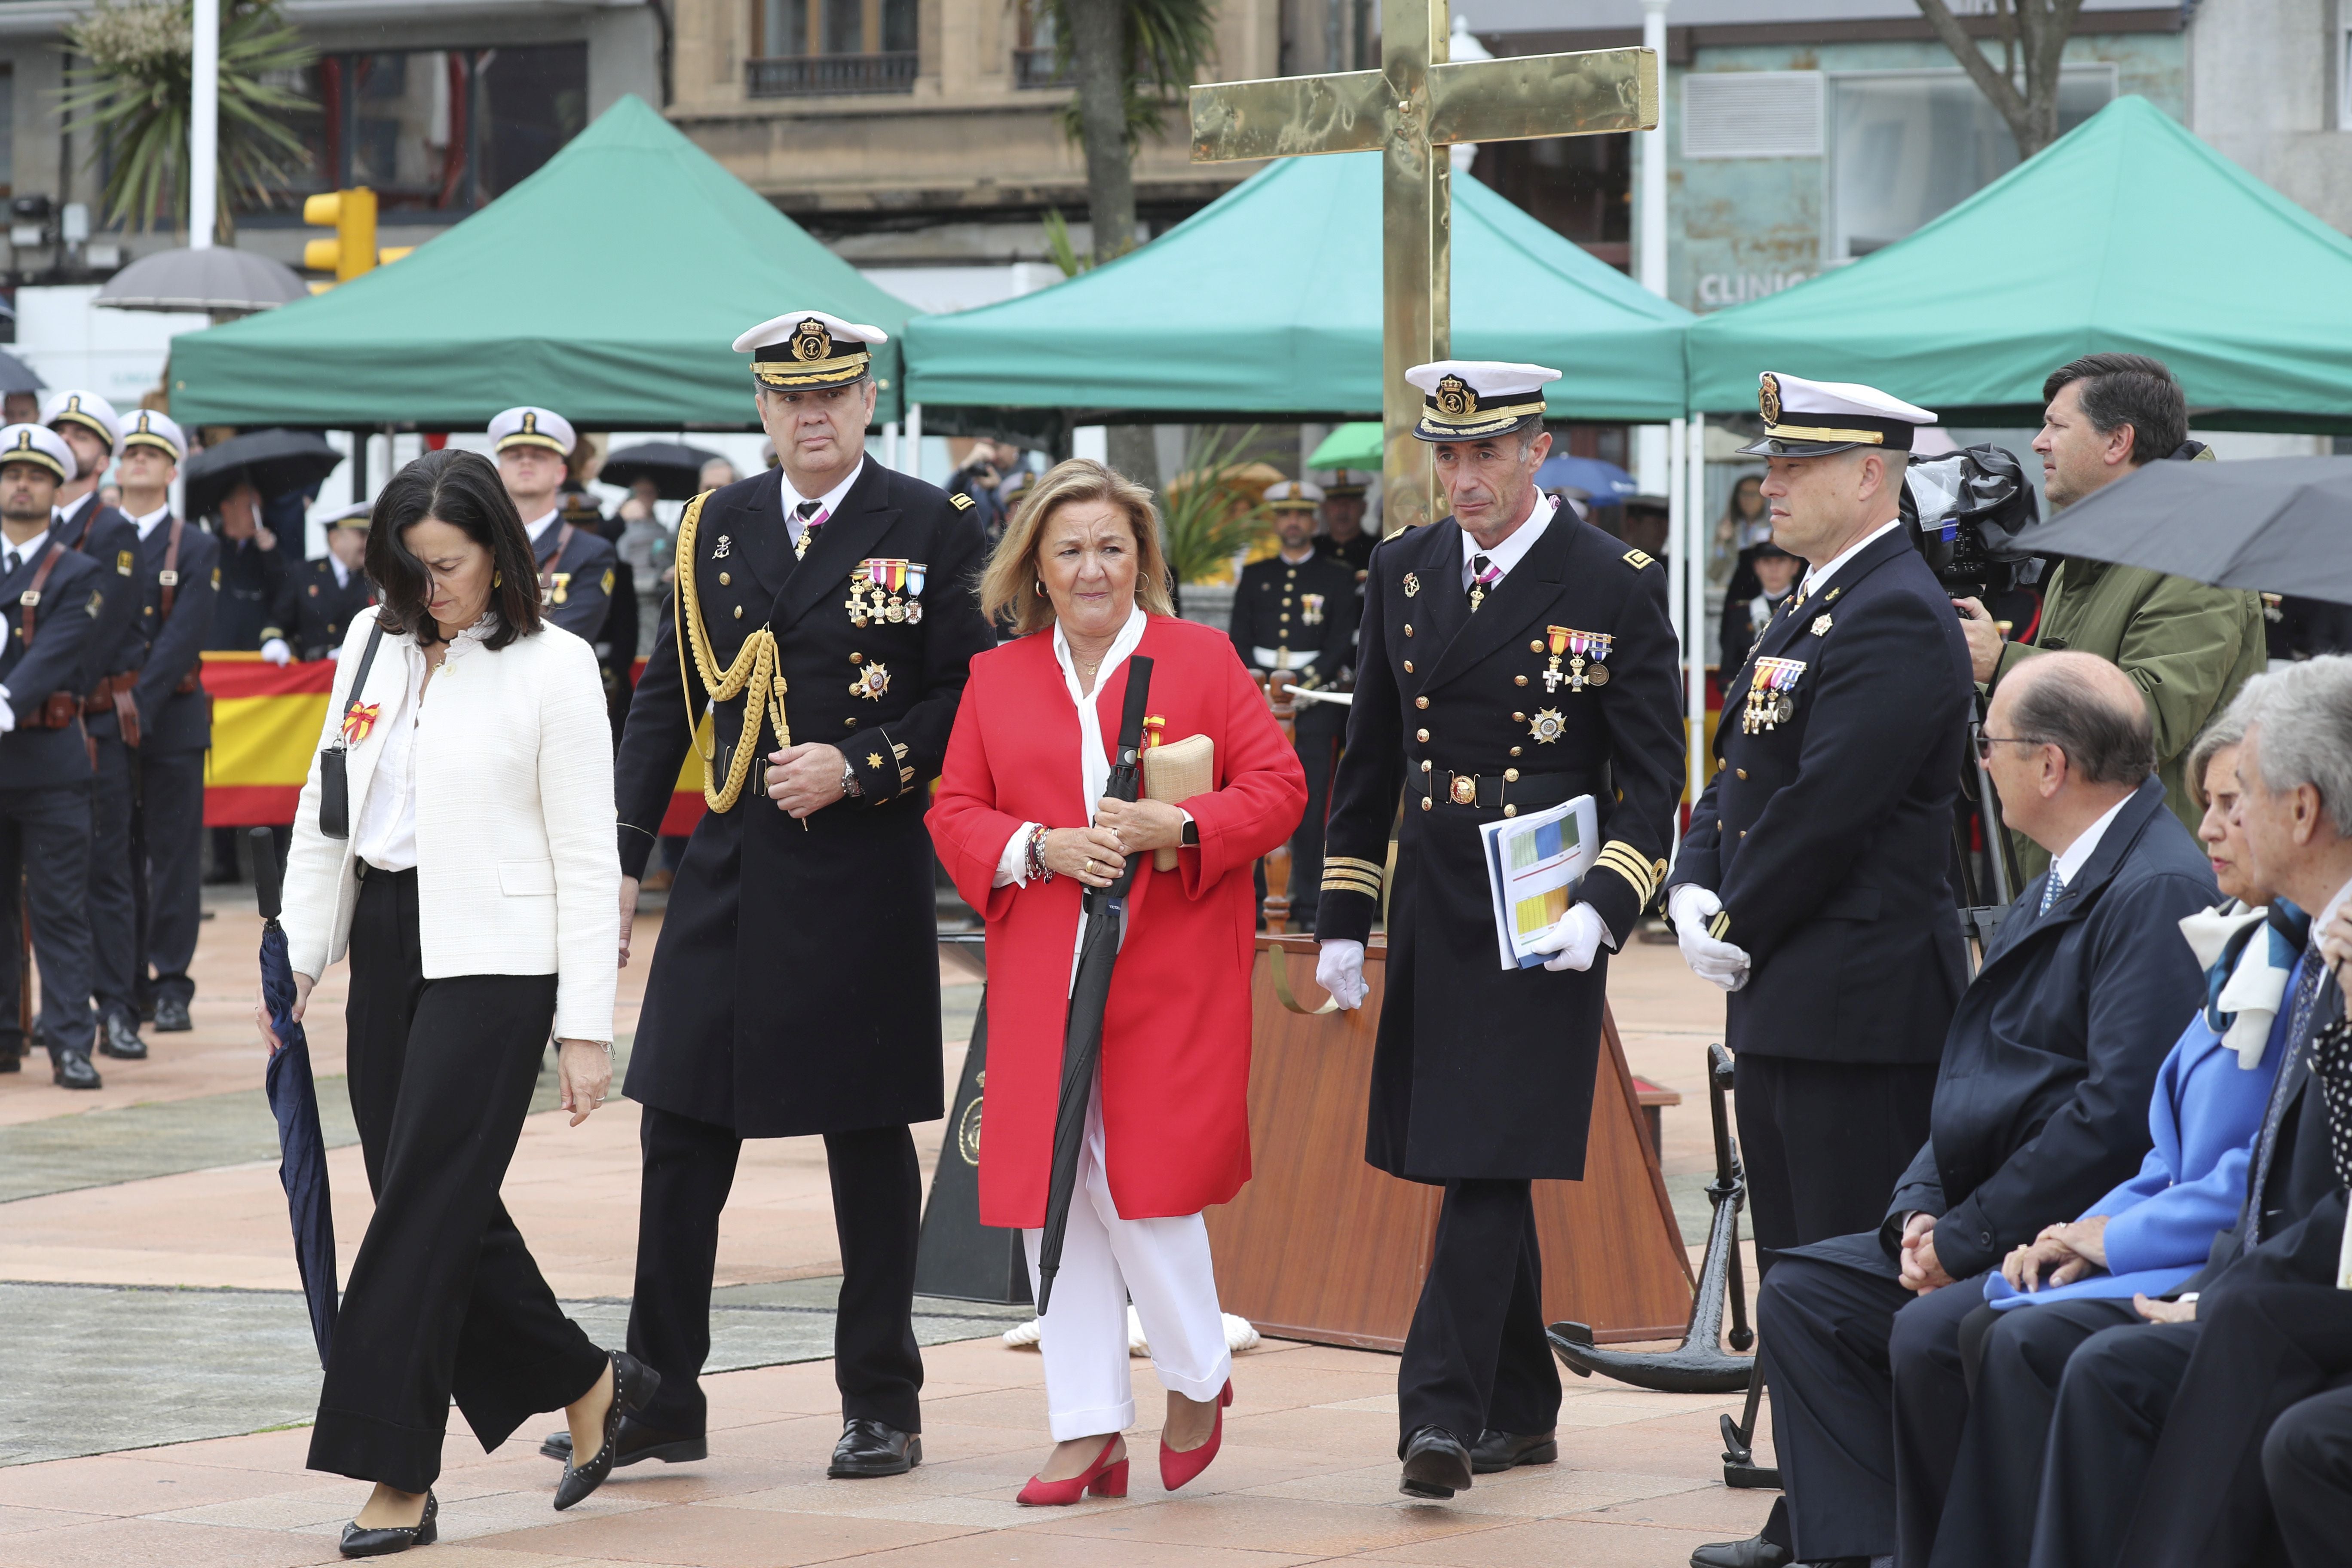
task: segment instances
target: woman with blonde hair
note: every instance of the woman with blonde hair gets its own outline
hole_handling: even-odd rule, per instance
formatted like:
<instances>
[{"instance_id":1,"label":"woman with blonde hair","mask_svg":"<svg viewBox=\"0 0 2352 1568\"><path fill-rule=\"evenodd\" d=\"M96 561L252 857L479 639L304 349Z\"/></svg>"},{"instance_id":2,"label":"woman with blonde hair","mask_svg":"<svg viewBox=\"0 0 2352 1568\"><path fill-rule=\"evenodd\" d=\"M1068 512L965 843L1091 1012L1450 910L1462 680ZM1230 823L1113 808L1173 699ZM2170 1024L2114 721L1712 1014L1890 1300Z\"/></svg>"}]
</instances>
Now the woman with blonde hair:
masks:
<instances>
[{"instance_id":1,"label":"woman with blonde hair","mask_svg":"<svg viewBox=\"0 0 2352 1568\"><path fill-rule=\"evenodd\" d=\"M1016 636L973 660L928 826L960 891L987 920L989 1074L980 1173L982 1222L1022 1229L1034 1278L1045 1212L1067 1008L1087 889L1108 887L1139 856L1109 994L1076 1195L1041 1344L1055 1448L1018 1500L1032 1506L1126 1494L1129 1467L1122 1432L1134 1419L1125 1313L1131 1297L1168 1399L1158 1458L1170 1491L1201 1473L1218 1451L1231 1366L1202 1210L1232 1198L1250 1174L1247 1112L1255 860L1289 837L1304 813L1305 780L1262 695L1222 632L1172 617L1150 493L1097 462L1060 463L1022 498L981 584L982 611ZM1180 801L1103 799L1133 655L1151 659L1148 727L1156 742L1208 738L1208 787Z\"/></svg>"}]
</instances>

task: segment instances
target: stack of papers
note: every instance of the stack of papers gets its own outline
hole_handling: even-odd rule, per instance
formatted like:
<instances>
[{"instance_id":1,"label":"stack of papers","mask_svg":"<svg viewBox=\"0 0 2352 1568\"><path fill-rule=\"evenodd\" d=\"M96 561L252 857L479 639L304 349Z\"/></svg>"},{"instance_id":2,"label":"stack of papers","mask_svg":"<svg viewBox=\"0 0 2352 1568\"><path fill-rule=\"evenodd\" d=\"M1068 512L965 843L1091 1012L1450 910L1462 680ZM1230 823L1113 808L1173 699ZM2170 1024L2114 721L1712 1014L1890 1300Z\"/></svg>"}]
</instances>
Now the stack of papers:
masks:
<instances>
[{"instance_id":1,"label":"stack of papers","mask_svg":"<svg viewBox=\"0 0 2352 1568\"><path fill-rule=\"evenodd\" d=\"M1548 936L1575 901L1575 894L1598 854L1597 811L1591 795L1582 795L1551 807L1480 825L1486 855L1502 969L1522 969L1541 965L1550 955L1528 951L1531 944Z\"/></svg>"}]
</instances>

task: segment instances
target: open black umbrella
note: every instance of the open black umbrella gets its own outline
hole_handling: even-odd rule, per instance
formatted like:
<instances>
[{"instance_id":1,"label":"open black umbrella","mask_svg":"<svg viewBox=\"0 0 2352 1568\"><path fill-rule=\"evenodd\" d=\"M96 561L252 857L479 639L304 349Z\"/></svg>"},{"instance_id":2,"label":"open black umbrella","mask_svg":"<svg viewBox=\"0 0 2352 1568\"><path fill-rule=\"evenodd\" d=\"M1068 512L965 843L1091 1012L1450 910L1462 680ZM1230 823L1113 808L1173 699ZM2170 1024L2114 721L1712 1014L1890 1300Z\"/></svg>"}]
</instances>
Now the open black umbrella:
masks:
<instances>
[{"instance_id":1,"label":"open black umbrella","mask_svg":"<svg viewBox=\"0 0 2352 1568\"><path fill-rule=\"evenodd\" d=\"M1085 894L1085 929L1069 1000L1046 1214L1039 1250L1038 1316L1045 1317L1060 1262L1083 1145L1111 976L1124 931L1127 899L1141 858L1129 855L1119 877L1109 887ZM1140 754L1153 660L1130 655L1116 756L1102 798L1133 802L1139 795Z\"/></svg>"},{"instance_id":2,"label":"open black umbrella","mask_svg":"<svg viewBox=\"0 0 2352 1568\"><path fill-rule=\"evenodd\" d=\"M708 462L722 459L723 455L677 443L654 441L612 452L601 466L597 477L602 482L627 489L640 478L651 479L656 485L659 500L687 500L700 492L700 471Z\"/></svg>"},{"instance_id":3,"label":"open black umbrella","mask_svg":"<svg viewBox=\"0 0 2352 1568\"><path fill-rule=\"evenodd\" d=\"M45 389L45 384L37 373L21 360L7 353L0 352L0 394L37 394Z\"/></svg>"},{"instance_id":4,"label":"open black umbrella","mask_svg":"<svg viewBox=\"0 0 2352 1568\"><path fill-rule=\"evenodd\" d=\"M328 1360L338 1309L337 1267L328 1172L314 1079L304 1028L291 1017L295 991L285 934L279 925L281 878L273 836L267 826L250 830L259 909L265 921L259 956L263 996L279 1045L268 1062L265 1089L278 1124L281 1147L280 1178L287 1194L298 1262L322 1367Z\"/></svg>"},{"instance_id":5,"label":"open black umbrella","mask_svg":"<svg viewBox=\"0 0 2352 1568\"><path fill-rule=\"evenodd\" d=\"M324 437L313 432L278 428L246 433L194 454L179 467L184 484L184 512L191 519L215 514L221 501L243 480L249 480L264 500L310 489L330 475L345 458Z\"/></svg>"},{"instance_id":6,"label":"open black umbrella","mask_svg":"<svg viewBox=\"0 0 2352 1568\"><path fill-rule=\"evenodd\" d=\"M2219 586L2275 591L2352 605L2352 457L2315 457L2226 461L2157 461L2076 502L2055 520L2022 533L2018 542L2038 553L2074 556L2143 567Z\"/></svg>"}]
</instances>

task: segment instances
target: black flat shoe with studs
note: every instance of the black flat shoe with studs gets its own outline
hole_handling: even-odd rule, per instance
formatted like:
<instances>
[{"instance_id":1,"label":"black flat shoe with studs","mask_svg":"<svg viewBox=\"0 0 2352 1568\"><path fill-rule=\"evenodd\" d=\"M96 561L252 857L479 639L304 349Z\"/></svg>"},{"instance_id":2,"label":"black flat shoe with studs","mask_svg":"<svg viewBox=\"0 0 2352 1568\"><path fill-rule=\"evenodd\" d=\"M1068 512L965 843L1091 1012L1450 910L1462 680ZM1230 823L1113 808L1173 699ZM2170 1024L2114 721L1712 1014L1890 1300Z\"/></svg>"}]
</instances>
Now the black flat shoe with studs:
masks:
<instances>
[{"instance_id":1,"label":"black flat shoe with studs","mask_svg":"<svg viewBox=\"0 0 2352 1568\"><path fill-rule=\"evenodd\" d=\"M428 1488L422 1517L415 1526L363 1528L355 1522L346 1523L339 1547L343 1557L354 1558L390 1554L405 1551L414 1546L432 1545L437 1539L437 1499Z\"/></svg>"},{"instance_id":2,"label":"black flat shoe with studs","mask_svg":"<svg viewBox=\"0 0 2352 1568\"><path fill-rule=\"evenodd\" d=\"M604 1419L602 1443L597 1452L583 1465L567 1464L556 1489L553 1505L557 1510L566 1510L591 1495L611 1473L616 1458L618 1435L624 1417L646 1407L654 1397L661 1382L659 1373L625 1352L612 1352L614 1384L613 1398Z\"/></svg>"}]
</instances>

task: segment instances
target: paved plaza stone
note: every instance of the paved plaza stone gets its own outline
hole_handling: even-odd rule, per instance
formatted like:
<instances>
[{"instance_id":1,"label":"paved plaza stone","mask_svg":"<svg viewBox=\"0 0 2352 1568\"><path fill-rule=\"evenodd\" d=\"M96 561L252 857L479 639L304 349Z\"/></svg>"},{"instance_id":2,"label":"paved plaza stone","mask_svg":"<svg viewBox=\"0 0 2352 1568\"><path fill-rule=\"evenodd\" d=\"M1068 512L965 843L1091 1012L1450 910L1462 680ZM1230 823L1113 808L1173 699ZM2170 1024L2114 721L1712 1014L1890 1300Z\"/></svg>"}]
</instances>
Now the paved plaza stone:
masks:
<instances>
[{"instance_id":1,"label":"paved plaza stone","mask_svg":"<svg viewBox=\"0 0 2352 1568\"><path fill-rule=\"evenodd\" d=\"M1021 1510L1011 1500L1046 1447L1039 1357L1001 1342L1022 1309L922 1299L927 1464L906 1479L835 1483L822 1474L839 1422L829 1353L839 1262L821 1144L796 1140L747 1144L722 1234L713 1324L710 1460L626 1469L575 1510L552 1513L553 1466L532 1452L544 1421L488 1456L454 1417L440 1490L443 1541L419 1562L505 1568L614 1563L744 1568L841 1561L898 1565L1178 1564L1216 1568L1357 1560L1465 1568L1682 1564L1694 1543L1753 1532L1770 1497L1721 1487L1716 1421L1737 1399L1674 1397L1569 1378L1559 1465L1487 1479L1447 1506L1413 1503L1395 1493L1394 1357L1270 1340L1238 1357L1225 1450L1206 1475L1172 1500L1160 1489L1153 1442L1161 1397L1146 1362L1134 1363L1139 1409L1131 1497L1062 1510ZM150 1062L104 1064L105 1090L71 1095L36 1072L0 1080L0 1306L16 1370L0 1412L0 1566L326 1563L363 1487L302 1468L320 1376L294 1267L250 1015L257 922L248 891L208 889L193 1034L151 1037ZM604 1344L625 1334L636 1232L636 1108L622 1100L571 1130L545 1077L503 1194L566 1308ZM1720 1000L1685 973L1672 948L1635 945L1612 966L1612 994L1634 1071L1686 1096L1664 1116L1665 1169L1688 1241L1701 1240L1708 1154L1703 1049L1720 1032ZM369 1202L341 1080L342 970L321 983L310 1016L344 1272L365 1229ZM976 965L953 952L942 957L950 1083L980 996ZM624 1058L644 979L642 963L624 972L618 1029ZM943 1130L916 1130L927 1171ZM641 919L636 951L652 951L656 914Z\"/></svg>"}]
</instances>

